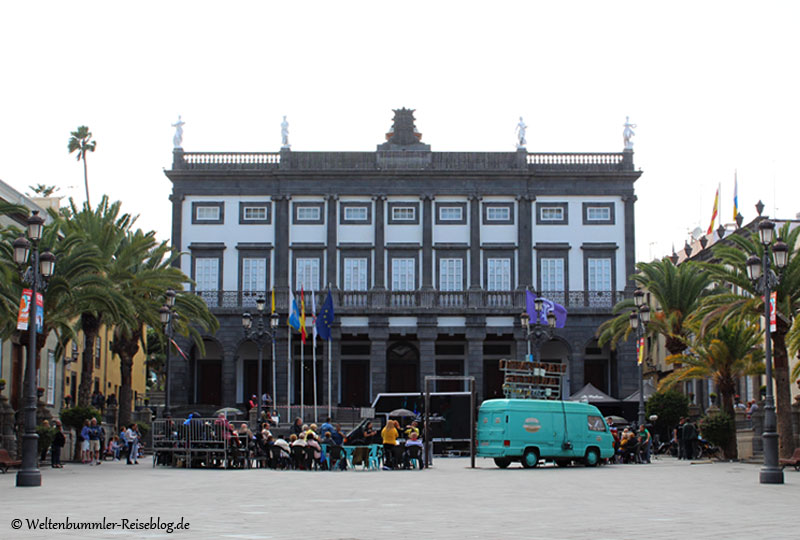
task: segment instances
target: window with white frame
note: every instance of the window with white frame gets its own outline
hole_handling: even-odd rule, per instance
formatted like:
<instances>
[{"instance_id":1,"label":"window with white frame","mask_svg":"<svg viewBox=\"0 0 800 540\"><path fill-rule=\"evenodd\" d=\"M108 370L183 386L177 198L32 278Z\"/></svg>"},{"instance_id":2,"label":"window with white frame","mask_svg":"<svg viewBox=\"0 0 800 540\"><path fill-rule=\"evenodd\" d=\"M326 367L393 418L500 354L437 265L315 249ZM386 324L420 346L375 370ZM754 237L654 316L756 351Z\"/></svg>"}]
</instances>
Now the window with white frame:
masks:
<instances>
[{"instance_id":1,"label":"window with white frame","mask_svg":"<svg viewBox=\"0 0 800 540\"><path fill-rule=\"evenodd\" d=\"M588 291L612 291L611 274L611 258L589 258L587 262L588 270Z\"/></svg>"},{"instance_id":2,"label":"window with white frame","mask_svg":"<svg viewBox=\"0 0 800 540\"><path fill-rule=\"evenodd\" d=\"M587 221L611 221L611 208L607 206L589 206L586 210L586 217Z\"/></svg>"},{"instance_id":3,"label":"window with white frame","mask_svg":"<svg viewBox=\"0 0 800 540\"><path fill-rule=\"evenodd\" d=\"M415 266L416 260L413 258L392 258L392 291L411 291L415 290L415 278L416 270Z\"/></svg>"},{"instance_id":4,"label":"window with white frame","mask_svg":"<svg viewBox=\"0 0 800 540\"><path fill-rule=\"evenodd\" d=\"M367 291L367 258L344 258L344 265L343 289L347 291Z\"/></svg>"},{"instance_id":5,"label":"window with white frame","mask_svg":"<svg viewBox=\"0 0 800 540\"><path fill-rule=\"evenodd\" d=\"M312 221L316 222L320 221L321 217L321 208L318 206L302 206L298 205L296 208L296 221Z\"/></svg>"},{"instance_id":6,"label":"window with white frame","mask_svg":"<svg viewBox=\"0 0 800 540\"><path fill-rule=\"evenodd\" d=\"M246 221L263 221L267 219L267 206L244 206L242 212L243 210L243 219Z\"/></svg>"},{"instance_id":7,"label":"window with white frame","mask_svg":"<svg viewBox=\"0 0 800 540\"><path fill-rule=\"evenodd\" d=\"M221 209L220 206L201 206L199 205L195 207L196 209L196 214L195 218L199 221L216 221L220 219L220 213Z\"/></svg>"},{"instance_id":8,"label":"window with white frame","mask_svg":"<svg viewBox=\"0 0 800 540\"><path fill-rule=\"evenodd\" d=\"M296 258L296 271L295 276L296 290L302 290L309 291L318 289L320 270L320 259L316 258Z\"/></svg>"},{"instance_id":9,"label":"window with white frame","mask_svg":"<svg viewBox=\"0 0 800 540\"><path fill-rule=\"evenodd\" d=\"M416 218L416 208L412 206L396 206L392 208L392 221L414 221Z\"/></svg>"},{"instance_id":10,"label":"window with white frame","mask_svg":"<svg viewBox=\"0 0 800 540\"><path fill-rule=\"evenodd\" d=\"M242 258L242 275L241 290L245 292L253 292L264 291L266 288L266 258Z\"/></svg>"},{"instance_id":11,"label":"window with white frame","mask_svg":"<svg viewBox=\"0 0 800 540\"><path fill-rule=\"evenodd\" d=\"M564 258L542 258L540 261L540 278L542 291L565 291L564 268Z\"/></svg>"},{"instance_id":12,"label":"window with white frame","mask_svg":"<svg viewBox=\"0 0 800 540\"><path fill-rule=\"evenodd\" d=\"M444 222L449 221L457 221L459 222L463 220L463 208L459 206L440 206L439 209L439 220Z\"/></svg>"},{"instance_id":13,"label":"window with white frame","mask_svg":"<svg viewBox=\"0 0 800 540\"><path fill-rule=\"evenodd\" d=\"M489 258L487 261L487 290L492 291L507 291L511 290L511 259L507 258Z\"/></svg>"},{"instance_id":14,"label":"window with white frame","mask_svg":"<svg viewBox=\"0 0 800 540\"><path fill-rule=\"evenodd\" d=\"M460 258L441 258L439 261L439 291L459 291L463 290L463 260Z\"/></svg>"},{"instance_id":15,"label":"window with white frame","mask_svg":"<svg viewBox=\"0 0 800 540\"><path fill-rule=\"evenodd\" d=\"M487 206L486 211L486 221L503 221L508 222L511 218L511 208L507 206Z\"/></svg>"},{"instance_id":16,"label":"window with white frame","mask_svg":"<svg viewBox=\"0 0 800 540\"><path fill-rule=\"evenodd\" d=\"M364 222L368 221L368 208L365 206L345 206L344 209L344 221L360 222Z\"/></svg>"},{"instance_id":17,"label":"window with white frame","mask_svg":"<svg viewBox=\"0 0 800 540\"><path fill-rule=\"evenodd\" d=\"M559 206L555 206L551 207L547 206L541 206L540 209L540 221L564 221L564 208Z\"/></svg>"},{"instance_id":18,"label":"window with white frame","mask_svg":"<svg viewBox=\"0 0 800 540\"><path fill-rule=\"evenodd\" d=\"M195 260L195 279L197 291L217 291L219 288L219 258L215 257L197 257Z\"/></svg>"}]
</instances>

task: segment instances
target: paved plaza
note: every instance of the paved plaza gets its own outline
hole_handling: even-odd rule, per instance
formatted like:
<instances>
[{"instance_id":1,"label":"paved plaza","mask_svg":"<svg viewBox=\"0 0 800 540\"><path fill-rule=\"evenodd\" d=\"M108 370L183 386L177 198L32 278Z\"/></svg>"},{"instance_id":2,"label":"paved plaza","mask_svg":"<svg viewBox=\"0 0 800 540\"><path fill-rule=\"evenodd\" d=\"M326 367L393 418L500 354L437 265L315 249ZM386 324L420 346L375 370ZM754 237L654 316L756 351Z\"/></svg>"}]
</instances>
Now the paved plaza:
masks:
<instances>
[{"instance_id":1,"label":"paved plaza","mask_svg":"<svg viewBox=\"0 0 800 540\"><path fill-rule=\"evenodd\" d=\"M699 539L798 538L797 506L800 501L800 473L786 469L784 486L763 486L758 483L759 465L736 463L688 463L664 457L650 465L614 465L590 469L585 467L522 469L516 464L506 470L496 469L491 460L477 459L477 470L470 470L467 458L441 458L427 471L369 471L321 472L254 470L196 470L152 468L149 459L136 466L107 462L100 466L66 465L63 470L43 469L43 488L14 488L15 471L0 476L0 539L78 538L305 539L539 539ZM58 522L105 521L109 529L88 531L29 530L28 520ZM189 523L189 530L119 530L124 518L129 526L151 522ZM15 519L22 520L21 529L12 528Z\"/></svg>"}]
</instances>

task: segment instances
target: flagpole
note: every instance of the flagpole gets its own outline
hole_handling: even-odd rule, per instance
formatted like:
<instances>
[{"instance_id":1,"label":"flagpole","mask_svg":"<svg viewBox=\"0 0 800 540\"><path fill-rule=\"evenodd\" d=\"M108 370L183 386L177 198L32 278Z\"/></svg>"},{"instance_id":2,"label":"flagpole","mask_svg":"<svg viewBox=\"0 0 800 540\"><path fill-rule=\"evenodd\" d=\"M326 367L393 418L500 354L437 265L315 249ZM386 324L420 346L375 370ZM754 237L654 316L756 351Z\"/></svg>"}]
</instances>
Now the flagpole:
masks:
<instances>
[{"instance_id":1,"label":"flagpole","mask_svg":"<svg viewBox=\"0 0 800 540\"><path fill-rule=\"evenodd\" d=\"M312 330L312 347L313 387L314 421L316 424L318 420L317 405L318 407L317 396L317 375L316 352L316 324L315 317L316 311L314 291L312 289L312 320L314 324Z\"/></svg>"},{"instance_id":2,"label":"flagpole","mask_svg":"<svg viewBox=\"0 0 800 540\"><path fill-rule=\"evenodd\" d=\"M304 381L305 377L304 366L304 354L305 344L301 342L301 353L300 376L300 415L304 422L305 421L304 416Z\"/></svg>"},{"instance_id":3,"label":"flagpole","mask_svg":"<svg viewBox=\"0 0 800 540\"><path fill-rule=\"evenodd\" d=\"M329 337L328 342L328 404L328 417L331 417L332 399L332 379L331 381L332 373L331 366L332 362L331 355L332 341Z\"/></svg>"},{"instance_id":4,"label":"flagpole","mask_svg":"<svg viewBox=\"0 0 800 540\"><path fill-rule=\"evenodd\" d=\"M290 424L294 422L293 421L290 408L291 408L291 375L292 353L292 339L291 341L292 332L291 325L288 329L288 342L287 365L287 420ZM290 309L291 311L291 304Z\"/></svg>"}]
</instances>

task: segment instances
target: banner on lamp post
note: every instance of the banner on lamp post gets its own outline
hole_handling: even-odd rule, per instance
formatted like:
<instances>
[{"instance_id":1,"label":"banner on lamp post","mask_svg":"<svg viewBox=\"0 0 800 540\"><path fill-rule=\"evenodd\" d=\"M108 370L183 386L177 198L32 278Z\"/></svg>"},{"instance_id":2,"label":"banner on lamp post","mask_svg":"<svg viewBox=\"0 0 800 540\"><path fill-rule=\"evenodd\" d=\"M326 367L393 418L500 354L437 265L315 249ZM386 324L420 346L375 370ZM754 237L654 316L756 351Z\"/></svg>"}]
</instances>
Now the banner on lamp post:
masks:
<instances>
[{"instance_id":1,"label":"banner on lamp post","mask_svg":"<svg viewBox=\"0 0 800 540\"><path fill-rule=\"evenodd\" d=\"M777 300L777 294L774 290L770 295L770 302L769 306L770 314L770 322L769 320L770 328L770 332L776 332L777 328L776 306Z\"/></svg>"},{"instance_id":2,"label":"banner on lamp post","mask_svg":"<svg viewBox=\"0 0 800 540\"><path fill-rule=\"evenodd\" d=\"M31 296L32 292L30 289L24 289L21 297L18 315L17 328L19 330L28 330L30 315ZM41 333L43 324L43 298L42 294L37 292L36 297L36 315L35 322L37 333Z\"/></svg>"}]
</instances>

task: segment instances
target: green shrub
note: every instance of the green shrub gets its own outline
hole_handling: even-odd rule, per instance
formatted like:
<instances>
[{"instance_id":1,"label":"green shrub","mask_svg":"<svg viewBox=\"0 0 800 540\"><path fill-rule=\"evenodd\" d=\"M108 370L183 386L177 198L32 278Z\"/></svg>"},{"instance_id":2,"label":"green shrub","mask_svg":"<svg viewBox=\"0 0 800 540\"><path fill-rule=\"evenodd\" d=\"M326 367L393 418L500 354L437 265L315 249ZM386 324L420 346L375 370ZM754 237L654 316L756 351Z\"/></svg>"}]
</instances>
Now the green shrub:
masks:
<instances>
[{"instance_id":1,"label":"green shrub","mask_svg":"<svg viewBox=\"0 0 800 540\"><path fill-rule=\"evenodd\" d=\"M658 419L655 424L655 431L660 434L661 438L669 437L671 431L678 423L681 417L686 417L689 413L689 401L688 397L675 390L669 390L662 392L657 392L650 397L646 403L646 412L648 417L652 415L657 415Z\"/></svg>"},{"instance_id":2,"label":"green shrub","mask_svg":"<svg viewBox=\"0 0 800 540\"><path fill-rule=\"evenodd\" d=\"M62 410L61 415L61 420L64 425L80 431L86 419L96 418L99 423L102 420L100 411L92 407L83 407L78 406Z\"/></svg>"},{"instance_id":3,"label":"green shrub","mask_svg":"<svg viewBox=\"0 0 800 540\"><path fill-rule=\"evenodd\" d=\"M36 427L36 431L38 435L38 450L40 454L50 447L55 436L56 430L55 428L45 426L41 424Z\"/></svg>"},{"instance_id":4,"label":"green shrub","mask_svg":"<svg viewBox=\"0 0 800 540\"><path fill-rule=\"evenodd\" d=\"M730 416L723 412L715 412L703 417L698 424L702 437L714 445L724 448L730 443L731 437L735 437L735 425L734 421Z\"/></svg>"}]
</instances>

